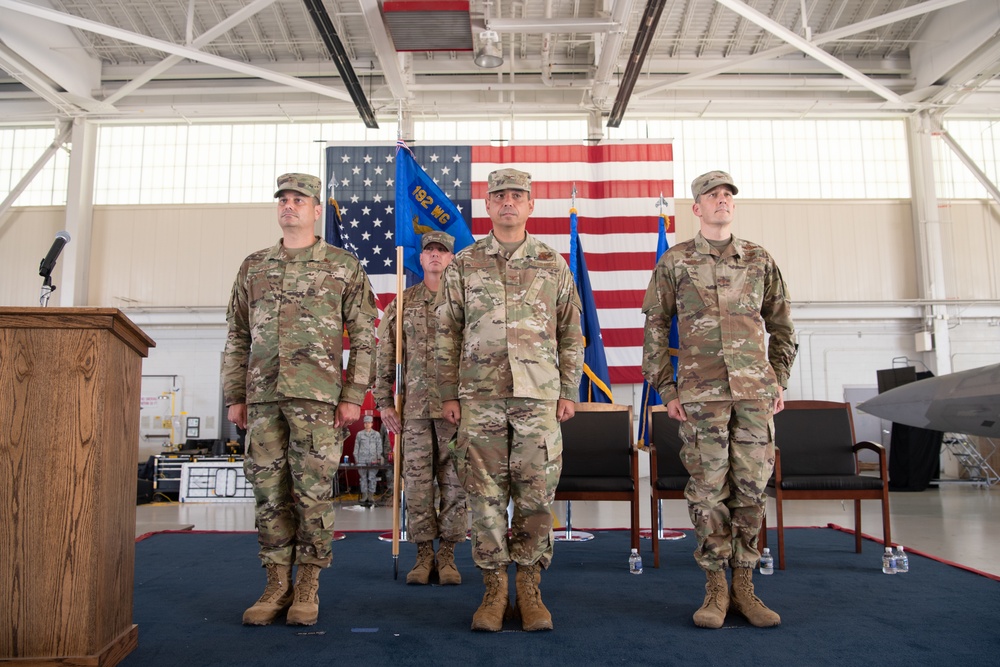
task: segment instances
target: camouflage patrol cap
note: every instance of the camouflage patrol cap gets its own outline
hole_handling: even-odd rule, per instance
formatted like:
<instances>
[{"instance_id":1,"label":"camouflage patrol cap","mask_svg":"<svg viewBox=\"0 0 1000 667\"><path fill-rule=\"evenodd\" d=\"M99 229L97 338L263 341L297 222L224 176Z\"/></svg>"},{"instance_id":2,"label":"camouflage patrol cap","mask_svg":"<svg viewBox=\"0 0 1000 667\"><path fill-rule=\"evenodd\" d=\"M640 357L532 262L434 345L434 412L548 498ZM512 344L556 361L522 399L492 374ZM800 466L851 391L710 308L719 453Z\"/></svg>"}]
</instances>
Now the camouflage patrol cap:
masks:
<instances>
[{"instance_id":1,"label":"camouflage patrol cap","mask_svg":"<svg viewBox=\"0 0 1000 667\"><path fill-rule=\"evenodd\" d=\"M454 237L442 231L431 231L423 234L421 241L421 249L426 248L427 245L431 243L437 243L445 247L448 252L454 252Z\"/></svg>"},{"instance_id":2,"label":"camouflage patrol cap","mask_svg":"<svg viewBox=\"0 0 1000 667\"><path fill-rule=\"evenodd\" d=\"M289 190L315 197L322 200L322 185L319 178L308 174L298 173L287 173L278 177L277 182L277 189L274 195L275 199L279 196L281 191Z\"/></svg>"},{"instance_id":3,"label":"camouflage patrol cap","mask_svg":"<svg viewBox=\"0 0 1000 667\"><path fill-rule=\"evenodd\" d=\"M488 176L488 187L487 194L508 189L522 190L530 193L531 189L531 176L529 173L510 168L505 168L491 172Z\"/></svg>"},{"instance_id":4,"label":"camouflage patrol cap","mask_svg":"<svg viewBox=\"0 0 1000 667\"><path fill-rule=\"evenodd\" d=\"M701 175L697 177L692 181L691 188L693 196L696 200L701 195L711 190L720 185L728 185L734 195L738 193L738 189L734 183L732 178L728 173L718 170L714 170Z\"/></svg>"},{"instance_id":5,"label":"camouflage patrol cap","mask_svg":"<svg viewBox=\"0 0 1000 667\"><path fill-rule=\"evenodd\" d=\"M373 422L373 417L370 415L366 415L362 418L364 423L369 423Z\"/></svg>"}]
</instances>

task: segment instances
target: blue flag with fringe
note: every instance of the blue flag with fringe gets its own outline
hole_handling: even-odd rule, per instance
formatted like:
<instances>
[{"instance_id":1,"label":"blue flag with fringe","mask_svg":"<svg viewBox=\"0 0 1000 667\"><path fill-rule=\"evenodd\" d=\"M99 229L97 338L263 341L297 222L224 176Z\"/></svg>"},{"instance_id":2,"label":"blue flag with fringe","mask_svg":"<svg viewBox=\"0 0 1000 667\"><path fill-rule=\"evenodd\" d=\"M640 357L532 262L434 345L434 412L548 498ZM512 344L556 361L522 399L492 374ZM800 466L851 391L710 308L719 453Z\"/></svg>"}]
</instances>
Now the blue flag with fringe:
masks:
<instances>
[{"instance_id":1,"label":"blue flag with fringe","mask_svg":"<svg viewBox=\"0 0 1000 667\"><path fill-rule=\"evenodd\" d=\"M648 414L648 408L654 406L662 404L662 400L656 389L650 385L648 381L644 380L641 398L639 431L637 441L638 446L646 446L648 442L649 425ZM673 316L669 337L670 356L675 381L677 374L677 349L679 342L676 316ZM656 256L657 262L669 247L666 236L666 219L662 213L659 218L658 239Z\"/></svg>"},{"instance_id":2,"label":"blue flag with fringe","mask_svg":"<svg viewBox=\"0 0 1000 667\"><path fill-rule=\"evenodd\" d=\"M419 259L421 251L421 236L430 231L444 231L455 238L454 253L475 242L470 228L460 211L444 193L431 176L419 165L410 149L401 139L397 142L395 166L396 179L395 196L396 245L404 247L404 268L422 281L423 274Z\"/></svg>"},{"instance_id":3,"label":"blue flag with fringe","mask_svg":"<svg viewBox=\"0 0 1000 667\"><path fill-rule=\"evenodd\" d=\"M582 305L581 324L585 344L584 361L584 371L580 387L580 402L613 403L612 391L610 387L609 372L598 316L585 259L578 233L576 208L570 210L570 267Z\"/></svg>"}]
</instances>

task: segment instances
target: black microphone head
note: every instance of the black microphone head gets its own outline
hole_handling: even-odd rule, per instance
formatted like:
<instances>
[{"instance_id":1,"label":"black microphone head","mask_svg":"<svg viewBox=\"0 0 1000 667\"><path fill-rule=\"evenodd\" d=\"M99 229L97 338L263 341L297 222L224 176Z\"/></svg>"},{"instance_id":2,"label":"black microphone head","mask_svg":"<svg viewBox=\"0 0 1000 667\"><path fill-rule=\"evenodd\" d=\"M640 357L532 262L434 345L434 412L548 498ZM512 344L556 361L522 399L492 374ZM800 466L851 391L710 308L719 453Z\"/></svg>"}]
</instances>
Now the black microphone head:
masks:
<instances>
[{"instance_id":1,"label":"black microphone head","mask_svg":"<svg viewBox=\"0 0 1000 667\"><path fill-rule=\"evenodd\" d=\"M48 278L55 266L57 259L63 248L70 239L70 235L65 230L57 233L52 245L46 255L40 263L39 270L39 275Z\"/></svg>"}]
</instances>

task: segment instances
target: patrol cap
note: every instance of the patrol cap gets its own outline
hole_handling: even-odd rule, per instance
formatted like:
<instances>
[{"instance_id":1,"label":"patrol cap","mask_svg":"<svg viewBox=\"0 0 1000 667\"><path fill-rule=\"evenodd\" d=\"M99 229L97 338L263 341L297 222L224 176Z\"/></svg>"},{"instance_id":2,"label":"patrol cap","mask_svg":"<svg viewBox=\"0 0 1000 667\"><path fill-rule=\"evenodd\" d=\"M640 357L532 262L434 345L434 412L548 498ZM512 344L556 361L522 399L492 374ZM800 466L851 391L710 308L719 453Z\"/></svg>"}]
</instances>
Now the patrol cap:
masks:
<instances>
[{"instance_id":1,"label":"patrol cap","mask_svg":"<svg viewBox=\"0 0 1000 667\"><path fill-rule=\"evenodd\" d=\"M365 415L363 418L363 422L368 423L373 422L373 417L369 415Z\"/></svg>"},{"instance_id":2,"label":"patrol cap","mask_svg":"<svg viewBox=\"0 0 1000 667\"><path fill-rule=\"evenodd\" d=\"M488 187L487 194L508 189L522 190L530 193L531 189L531 176L529 173L510 168L505 168L491 172L488 176Z\"/></svg>"},{"instance_id":3,"label":"patrol cap","mask_svg":"<svg viewBox=\"0 0 1000 667\"><path fill-rule=\"evenodd\" d=\"M726 172L719 170L714 170L701 175L697 177L692 181L691 188L693 197L696 199L701 195L711 190L720 185L729 185L733 194L737 194L738 190L731 176Z\"/></svg>"},{"instance_id":4,"label":"patrol cap","mask_svg":"<svg viewBox=\"0 0 1000 667\"><path fill-rule=\"evenodd\" d=\"M322 200L322 185L319 178L308 174L298 173L287 173L278 177L277 182L277 189L274 195L275 199L279 196L281 191L289 190L301 193Z\"/></svg>"},{"instance_id":5,"label":"patrol cap","mask_svg":"<svg viewBox=\"0 0 1000 667\"><path fill-rule=\"evenodd\" d=\"M454 252L454 238L450 235L441 231L431 231L423 234L421 241L421 248L424 249L429 243L437 243L445 247L448 252Z\"/></svg>"}]
</instances>

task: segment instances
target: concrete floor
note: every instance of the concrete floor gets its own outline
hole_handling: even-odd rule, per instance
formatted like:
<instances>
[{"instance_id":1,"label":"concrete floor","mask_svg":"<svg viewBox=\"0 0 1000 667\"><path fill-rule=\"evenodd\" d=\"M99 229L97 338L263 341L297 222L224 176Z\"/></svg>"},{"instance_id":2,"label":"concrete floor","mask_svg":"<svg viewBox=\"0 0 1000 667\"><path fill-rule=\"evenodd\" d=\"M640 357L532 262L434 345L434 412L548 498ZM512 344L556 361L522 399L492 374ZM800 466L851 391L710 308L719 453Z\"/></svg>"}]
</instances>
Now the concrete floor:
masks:
<instances>
[{"instance_id":1,"label":"concrete floor","mask_svg":"<svg viewBox=\"0 0 1000 667\"><path fill-rule=\"evenodd\" d=\"M1000 576L1000 486L984 487L958 483L942 483L938 487L919 492L890 493L892 541L908 548ZM167 529L254 531L253 502L221 503L187 503L141 504L137 509L136 535ZM836 501L785 501L784 510L785 526L823 526L832 523L848 528L853 527L853 503ZM573 525L577 528L620 528L628 526L628 504L619 502L575 501L572 506ZM339 505L336 522L337 530L392 530L392 513L389 507L364 508L345 498ZM692 527L683 501L662 501L664 528L686 529ZM881 537L880 503L865 500L862 504L862 532ZM641 526L648 528L650 523L648 478L642 478ZM558 502L555 508L559 528L565 520L566 503ZM769 526L774 527L775 508L773 499L768 499ZM872 559L874 568L879 552L866 550L864 557ZM796 555L790 552L785 555L791 564Z\"/></svg>"}]
</instances>

